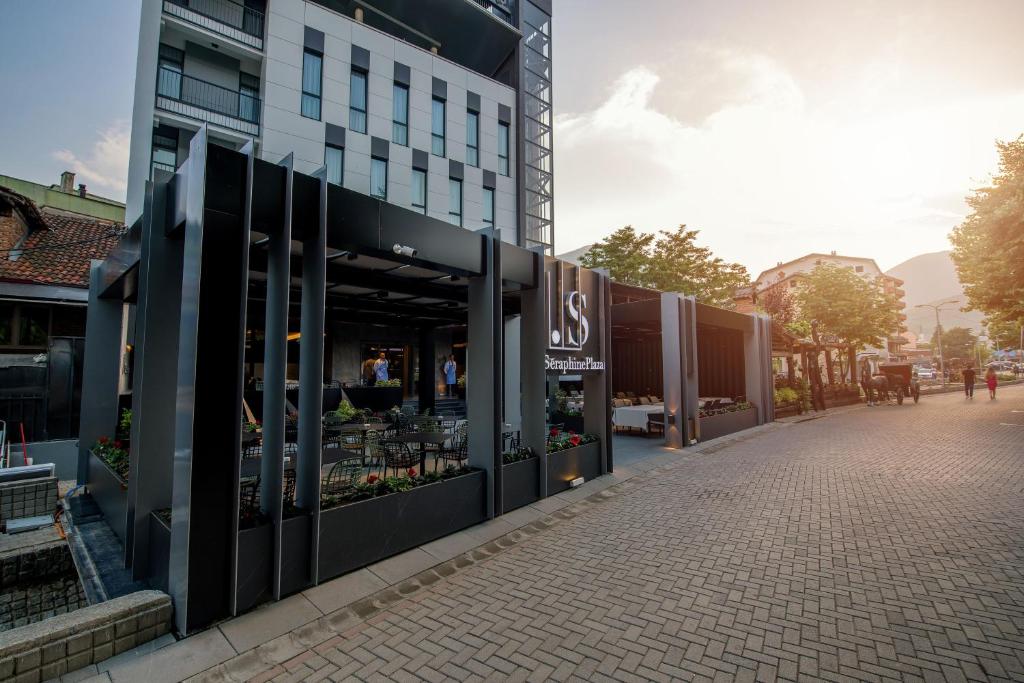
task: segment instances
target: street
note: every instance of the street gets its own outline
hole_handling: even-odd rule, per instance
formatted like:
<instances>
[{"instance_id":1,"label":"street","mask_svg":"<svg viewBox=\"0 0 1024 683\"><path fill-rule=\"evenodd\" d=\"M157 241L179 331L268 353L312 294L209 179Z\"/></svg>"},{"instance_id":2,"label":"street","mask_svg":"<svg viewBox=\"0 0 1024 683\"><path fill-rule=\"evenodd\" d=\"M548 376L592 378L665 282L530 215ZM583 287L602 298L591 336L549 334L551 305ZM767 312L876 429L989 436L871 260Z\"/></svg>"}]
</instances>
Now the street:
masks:
<instances>
[{"instance_id":1,"label":"street","mask_svg":"<svg viewBox=\"0 0 1024 683\"><path fill-rule=\"evenodd\" d=\"M917 405L859 408L800 424L780 425L710 453L692 454L613 488L614 495L491 557L455 573L276 666L266 665L261 680L412 679L761 680L1024 680L1024 387L1005 387L996 402L979 394L969 403L959 393L929 397ZM230 676L232 661L205 676ZM253 664L241 654L234 664Z\"/></svg>"}]
</instances>

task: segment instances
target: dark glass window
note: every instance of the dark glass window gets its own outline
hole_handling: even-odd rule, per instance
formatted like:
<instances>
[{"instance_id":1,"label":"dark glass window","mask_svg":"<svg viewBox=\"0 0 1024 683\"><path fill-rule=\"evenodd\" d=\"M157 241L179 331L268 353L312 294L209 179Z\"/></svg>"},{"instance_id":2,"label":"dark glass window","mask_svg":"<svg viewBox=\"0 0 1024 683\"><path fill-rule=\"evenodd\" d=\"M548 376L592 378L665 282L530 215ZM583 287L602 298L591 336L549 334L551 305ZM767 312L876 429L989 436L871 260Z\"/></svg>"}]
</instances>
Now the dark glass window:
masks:
<instances>
[{"instance_id":1,"label":"dark glass window","mask_svg":"<svg viewBox=\"0 0 1024 683\"><path fill-rule=\"evenodd\" d=\"M408 124L409 102L409 91L407 87L396 82L393 87L393 127L392 142L404 146L408 146Z\"/></svg>"},{"instance_id":2,"label":"dark glass window","mask_svg":"<svg viewBox=\"0 0 1024 683\"><path fill-rule=\"evenodd\" d=\"M510 129L508 124L504 123L499 123L498 138L499 174L506 176L510 176Z\"/></svg>"},{"instance_id":3,"label":"dark glass window","mask_svg":"<svg viewBox=\"0 0 1024 683\"><path fill-rule=\"evenodd\" d=\"M468 109L467 114L467 144L466 163L474 167L479 166L479 116L477 112Z\"/></svg>"},{"instance_id":4,"label":"dark glass window","mask_svg":"<svg viewBox=\"0 0 1024 683\"><path fill-rule=\"evenodd\" d=\"M327 169L327 178L328 182L338 185L343 185L344 155L344 151L342 148L329 145L325 149L325 158L324 162Z\"/></svg>"},{"instance_id":5,"label":"dark glass window","mask_svg":"<svg viewBox=\"0 0 1024 683\"><path fill-rule=\"evenodd\" d=\"M412 172L412 207L420 213L426 214L427 196L427 175L425 171L414 168Z\"/></svg>"},{"instance_id":6,"label":"dark glass window","mask_svg":"<svg viewBox=\"0 0 1024 683\"><path fill-rule=\"evenodd\" d=\"M351 73L350 86L350 127L353 131L365 134L367 129L367 74L359 70L353 69Z\"/></svg>"},{"instance_id":7,"label":"dark glass window","mask_svg":"<svg viewBox=\"0 0 1024 683\"><path fill-rule=\"evenodd\" d=\"M301 106L300 111L302 116L313 119L320 120L321 116L322 70L322 55L307 49L303 56L302 85Z\"/></svg>"},{"instance_id":8,"label":"dark glass window","mask_svg":"<svg viewBox=\"0 0 1024 683\"><path fill-rule=\"evenodd\" d=\"M445 118L446 104L444 100L435 97L432 101L432 148L431 150L434 155L445 157L445 144L446 125Z\"/></svg>"}]
</instances>

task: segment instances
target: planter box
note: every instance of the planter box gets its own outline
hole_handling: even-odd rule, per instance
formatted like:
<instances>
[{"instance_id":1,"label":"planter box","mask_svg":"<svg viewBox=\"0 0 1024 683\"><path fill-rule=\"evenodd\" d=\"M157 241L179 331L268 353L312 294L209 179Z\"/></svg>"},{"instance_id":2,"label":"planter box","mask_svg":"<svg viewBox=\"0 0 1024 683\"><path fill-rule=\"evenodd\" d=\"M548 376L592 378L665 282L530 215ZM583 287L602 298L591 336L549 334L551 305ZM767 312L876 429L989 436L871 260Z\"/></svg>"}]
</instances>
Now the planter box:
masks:
<instances>
[{"instance_id":1,"label":"planter box","mask_svg":"<svg viewBox=\"0 0 1024 683\"><path fill-rule=\"evenodd\" d=\"M584 432L584 419L583 415L569 415L562 413L553 413L550 420L552 424L563 424L566 431L572 431L578 434Z\"/></svg>"},{"instance_id":2,"label":"planter box","mask_svg":"<svg viewBox=\"0 0 1024 683\"><path fill-rule=\"evenodd\" d=\"M487 475L483 470L406 491L369 499L322 511L320 517L320 530L318 563L321 582L479 523L485 520Z\"/></svg>"},{"instance_id":3,"label":"planter box","mask_svg":"<svg viewBox=\"0 0 1024 683\"><path fill-rule=\"evenodd\" d=\"M514 463L503 465L502 470L502 512L508 512L539 500L540 460L537 456Z\"/></svg>"},{"instance_id":4,"label":"planter box","mask_svg":"<svg viewBox=\"0 0 1024 683\"><path fill-rule=\"evenodd\" d=\"M125 541L127 521L127 486L107 464L90 450L88 465L88 491L102 512L107 523L123 545Z\"/></svg>"},{"instance_id":5,"label":"planter box","mask_svg":"<svg viewBox=\"0 0 1024 683\"><path fill-rule=\"evenodd\" d=\"M311 526L311 517L306 513L301 513L295 516L284 519L282 523L282 549L281 590L282 594L290 594L310 586Z\"/></svg>"},{"instance_id":6,"label":"planter box","mask_svg":"<svg viewBox=\"0 0 1024 683\"><path fill-rule=\"evenodd\" d=\"M856 392L826 392L825 397L825 403L826 409L831 408L857 404L861 402L860 391Z\"/></svg>"},{"instance_id":7,"label":"planter box","mask_svg":"<svg viewBox=\"0 0 1024 683\"><path fill-rule=\"evenodd\" d=\"M602 450L600 442L594 442L576 447L548 454L547 478L548 482L548 496L570 489L570 481L581 476L588 481L601 475Z\"/></svg>"},{"instance_id":8,"label":"planter box","mask_svg":"<svg viewBox=\"0 0 1024 683\"><path fill-rule=\"evenodd\" d=\"M775 405L775 415L776 419L786 417L796 416L800 414L800 407L799 403L792 402L794 403L786 403Z\"/></svg>"},{"instance_id":9,"label":"planter box","mask_svg":"<svg viewBox=\"0 0 1024 683\"><path fill-rule=\"evenodd\" d=\"M757 408L752 408L699 418L700 436L699 441L706 441L754 427L758 425Z\"/></svg>"},{"instance_id":10,"label":"planter box","mask_svg":"<svg viewBox=\"0 0 1024 683\"><path fill-rule=\"evenodd\" d=\"M164 520L152 511L149 516L149 546L148 551L149 573L148 581L151 588L168 593L168 574L171 537L171 530Z\"/></svg>"},{"instance_id":11,"label":"planter box","mask_svg":"<svg viewBox=\"0 0 1024 683\"><path fill-rule=\"evenodd\" d=\"M236 588L238 611L241 612L272 598L271 586L273 573L273 524L267 523L256 527L240 530L238 534L238 572Z\"/></svg>"},{"instance_id":12,"label":"planter box","mask_svg":"<svg viewBox=\"0 0 1024 683\"><path fill-rule=\"evenodd\" d=\"M388 411L395 406L401 407L403 403L403 387L373 387L353 386L344 388L344 393L355 408L359 409L368 410L375 413Z\"/></svg>"}]
</instances>

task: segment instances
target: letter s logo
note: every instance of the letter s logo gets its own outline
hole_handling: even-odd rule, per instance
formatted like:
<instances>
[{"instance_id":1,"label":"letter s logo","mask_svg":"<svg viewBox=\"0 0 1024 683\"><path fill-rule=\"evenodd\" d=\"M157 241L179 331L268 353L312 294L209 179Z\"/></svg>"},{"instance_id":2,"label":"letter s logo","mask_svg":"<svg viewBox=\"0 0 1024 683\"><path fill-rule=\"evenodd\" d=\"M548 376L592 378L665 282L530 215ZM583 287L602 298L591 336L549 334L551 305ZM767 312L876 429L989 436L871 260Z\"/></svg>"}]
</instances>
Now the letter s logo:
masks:
<instances>
[{"instance_id":1,"label":"letter s logo","mask_svg":"<svg viewBox=\"0 0 1024 683\"><path fill-rule=\"evenodd\" d=\"M579 324L580 334L580 338L578 341L574 335L574 325L567 326L566 332L569 344L577 347L581 347L585 344L589 337L589 322L586 316L583 312L587 305L587 299L586 295L574 290L568 294L566 298L566 308L569 318Z\"/></svg>"}]
</instances>

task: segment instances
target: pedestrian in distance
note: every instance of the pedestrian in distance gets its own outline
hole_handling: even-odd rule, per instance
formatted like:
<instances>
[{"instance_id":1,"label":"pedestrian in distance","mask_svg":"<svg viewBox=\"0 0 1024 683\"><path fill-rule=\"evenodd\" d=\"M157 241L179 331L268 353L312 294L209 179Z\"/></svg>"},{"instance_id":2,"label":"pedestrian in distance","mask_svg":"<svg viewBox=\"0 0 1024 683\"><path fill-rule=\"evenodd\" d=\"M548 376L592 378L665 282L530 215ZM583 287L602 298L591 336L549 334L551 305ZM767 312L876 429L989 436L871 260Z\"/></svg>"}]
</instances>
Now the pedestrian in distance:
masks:
<instances>
[{"instance_id":1,"label":"pedestrian in distance","mask_svg":"<svg viewBox=\"0 0 1024 683\"><path fill-rule=\"evenodd\" d=\"M962 374L963 376L965 396L967 398L973 398L973 393L976 374L973 366L969 366L964 369Z\"/></svg>"},{"instance_id":2,"label":"pedestrian in distance","mask_svg":"<svg viewBox=\"0 0 1024 683\"><path fill-rule=\"evenodd\" d=\"M453 355L449 355L448 359L442 368L445 376L446 383L447 395L449 398L455 396L455 389L457 382L457 366Z\"/></svg>"},{"instance_id":3,"label":"pedestrian in distance","mask_svg":"<svg viewBox=\"0 0 1024 683\"><path fill-rule=\"evenodd\" d=\"M990 400L994 400L996 397L996 390L998 382L997 376L995 370L992 366L989 366L986 372L985 377L986 382L989 392Z\"/></svg>"},{"instance_id":4,"label":"pedestrian in distance","mask_svg":"<svg viewBox=\"0 0 1024 683\"><path fill-rule=\"evenodd\" d=\"M868 407L873 407L875 404L873 400L873 393L871 383L872 378L871 371L871 367L869 361L865 360L861 366L861 375L860 380L863 391L864 391Z\"/></svg>"},{"instance_id":5,"label":"pedestrian in distance","mask_svg":"<svg viewBox=\"0 0 1024 683\"><path fill-rule=\"evenodd\" d=\"M375 383L389 381L389 364L385 352L380 352L379 357L374 363L373 367Z\"/></svg>"}]
</instances>

